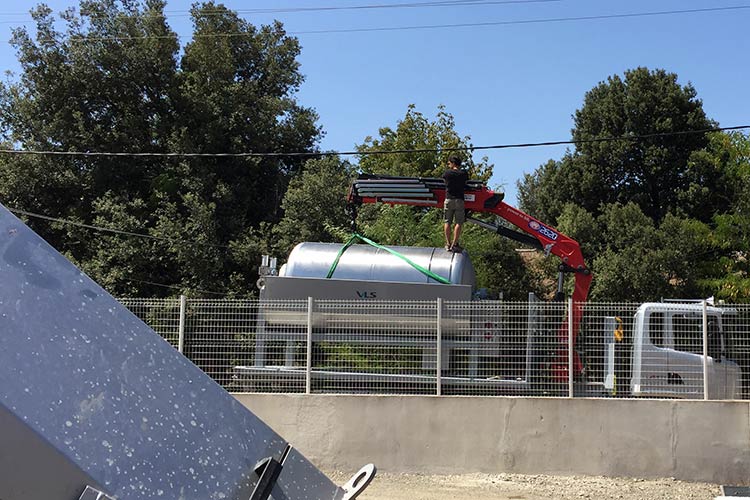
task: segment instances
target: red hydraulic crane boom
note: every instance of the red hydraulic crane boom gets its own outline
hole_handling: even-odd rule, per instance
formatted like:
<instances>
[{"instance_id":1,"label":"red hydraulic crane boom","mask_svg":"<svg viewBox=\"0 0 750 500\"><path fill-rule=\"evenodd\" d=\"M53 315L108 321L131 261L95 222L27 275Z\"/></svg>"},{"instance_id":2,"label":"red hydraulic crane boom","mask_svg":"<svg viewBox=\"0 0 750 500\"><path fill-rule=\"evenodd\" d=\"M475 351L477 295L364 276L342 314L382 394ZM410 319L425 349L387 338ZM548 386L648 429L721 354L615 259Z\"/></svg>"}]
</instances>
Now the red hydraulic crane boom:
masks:
<instances>
[{"instance_id":1,"label":"red hydraulic crane boom","mask_svg":"<svg viewBox=\"0 0 750 500\"><path fill-rule=\"evenodd\" d=\"M503 202L503 194L494 192L480 181L468 181L465 191L465 208L467 212L488 213L495 214L518 228L521 232L468 217L467 221L481 226L507 237L561 258L558 296L562 296L562 278L564 273L573 273L575 277L572 318L573 346L577 335L592 278L590 270L586 266L578 242L523 212ZM444 179L434 178L399 177L362 174L352 183L348 196L349 202L354 206L364 203L386 203L441 208L446 196ZM557 332L561 348L552 367L553 378L567 381L568 365L567 356L568 324L566 320ZM574 352L573 375L581 375L583 367L579 357Z\"/></svg>"}]
</instances>

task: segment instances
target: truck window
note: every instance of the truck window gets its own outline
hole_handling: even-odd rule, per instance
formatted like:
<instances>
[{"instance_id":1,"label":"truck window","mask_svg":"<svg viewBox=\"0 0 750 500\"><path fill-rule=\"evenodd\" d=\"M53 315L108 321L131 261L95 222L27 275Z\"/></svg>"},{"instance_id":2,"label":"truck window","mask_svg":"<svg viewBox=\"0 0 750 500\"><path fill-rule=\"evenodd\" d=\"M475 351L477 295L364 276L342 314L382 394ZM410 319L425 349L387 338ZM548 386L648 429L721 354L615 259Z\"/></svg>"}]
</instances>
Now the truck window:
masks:
<instances>
[{"instance_id":1,"label":"truck window","mask_svg":"<svg viewBox=\"0 0 750 500\"><path fill-rule=\"evenodd\" d=\"M672 319L674 342L674 348L679 351L699 354L703 353L702 317L693 315L675 314Z\"/></svg>"},{"instance_id":2,"label":"truck window","mask_svg":"<svg viewBox=\"0 0 750 500\"><path fill-rule=\"evenodd\" d=\"M664 312L652 312L649 316L649 337L652 344L658 347L664 347Z\"/></svg>"}]
</instances>

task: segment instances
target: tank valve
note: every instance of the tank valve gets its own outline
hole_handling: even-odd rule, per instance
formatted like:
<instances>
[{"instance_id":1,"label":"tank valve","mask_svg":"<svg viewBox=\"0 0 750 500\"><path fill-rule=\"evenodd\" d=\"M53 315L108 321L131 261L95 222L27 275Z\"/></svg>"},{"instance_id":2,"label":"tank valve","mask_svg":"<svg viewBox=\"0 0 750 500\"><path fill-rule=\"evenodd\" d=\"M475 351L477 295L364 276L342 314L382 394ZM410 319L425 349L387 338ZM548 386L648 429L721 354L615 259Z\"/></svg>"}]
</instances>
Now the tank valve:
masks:
<instances>
[{"instance_id":1,"label":"tank valve","mask_svg":"<svg viewBox=\"0 0 750 500\"><path fill-rule=\"evenodd\" d=\"M259 278L256 283L256 285L260 290L265 284L265 277L270 276L278 276L277 263L277 258L266 255L262 255L262 261L261 265L258 269Z\"/></svg>"}]
</instances>

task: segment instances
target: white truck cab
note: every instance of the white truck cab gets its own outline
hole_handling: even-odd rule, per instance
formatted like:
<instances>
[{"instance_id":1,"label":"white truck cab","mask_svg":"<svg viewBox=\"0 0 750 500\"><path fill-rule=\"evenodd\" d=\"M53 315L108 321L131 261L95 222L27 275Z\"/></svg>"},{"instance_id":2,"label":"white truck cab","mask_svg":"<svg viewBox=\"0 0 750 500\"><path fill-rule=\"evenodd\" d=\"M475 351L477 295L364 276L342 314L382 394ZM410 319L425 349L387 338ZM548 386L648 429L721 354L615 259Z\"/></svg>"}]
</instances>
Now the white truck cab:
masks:
<instances>
[{"instance_id":1,"label":"white truck cab","mask_svg":"<svg viewBox=\"0 0 750 500\"><path fill-rule=\"evenodd\" d=\"M632 346L630 391L631 395L641 397L661 397L704 398L703 374L704 370L703 340L704 336L703 303L644 303L638 308L634 317ZM741 370L738 364L726 358L731 339L728 333L728 324L736 313L733 309L706 306L706 323L708 344L706 362L708 378L708 399L739 399L741 394Z\"/></svg>"}]
</instances>

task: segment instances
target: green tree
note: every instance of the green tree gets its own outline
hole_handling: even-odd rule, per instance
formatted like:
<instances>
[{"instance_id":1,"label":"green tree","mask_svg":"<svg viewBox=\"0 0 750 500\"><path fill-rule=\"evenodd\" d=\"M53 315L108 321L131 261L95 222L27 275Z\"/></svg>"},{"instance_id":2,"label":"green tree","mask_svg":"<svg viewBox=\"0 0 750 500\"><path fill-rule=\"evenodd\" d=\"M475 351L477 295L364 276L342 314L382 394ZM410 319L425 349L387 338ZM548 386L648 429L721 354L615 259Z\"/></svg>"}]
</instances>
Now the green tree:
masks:
<instances>
[{"instance_id":1,"label":"green tree","mask_svg":"<svg viewBox=\"0 0 750 500\"><path fill-rule=\"evenodd\" d=\"M320 136L316 112L300 105L294 97L303 79L298 69L299 42L286 34L281 23L256 28L223 6L212 2L195 4L191 11L194 27L194 38L180 51L179 39L166 23L162 0L82 0L79 11L70 9L61 15L66 29L57 31L51 9L43 5L33 11L37 32L35 39L23 27L14 31L13 42L23 69L20 78L0 87L0 120L6 144L36 150L153 153L245 153L313 151ZM85 223L152 235L150 240L91 232L78 226L32 222L37 230L116 294L166 295L182 290L228 290L234 293L245 293L255 281L247 252L259 251L263 232L280 218L279 206L289 180L300 168L304 159L296 156L164 158L139 156L13 157L0 157L0 197L9 206ZM156 288L147 281L171 285L176 289Z\"/></svg>"},{"instance_id":2,"label":"green tree","mask_svg":"<svg viewBox=\"0 0 750 500\"><path fill-rule=\"evenodd\" d=\"M399 120L395 128L384 127L379 130L379 138L367 137L363 144L357 146L357 150L362 154L359 163L360 170L365 173L414 177L441 177L447 167L447 160L453 153L463 157L463 166L468 172L470 178L488 181L493 170L485 157L477 164L463 152L455 153L455 149L471 148L470 137L460 137L455 130L455 121L452 115L445 111L444 105L439 107L435 120L431 121L412 104L408 106L404 119ZM430 244L442 247L442 237L433 228L439 224L439 212L418 207L377 205L362 207L359 219L360 224L368 234L377 240L398 245L411 245ZM392 153L377 153L380 151L395 151Z\"/></svg>"},{"instance_id":3,"label":"green tree","mask_svg":"<svg viewBox=\"0 0 750 500\"><path fill-rule=\"evenodd\" d=\"M210 2L193 7L194 37L185 47L180 69L180 98L177 104L179 123L173 136L174 150L211 153L282 152L311 151L320 136L316 113L311 109L300 106L293 97L303 80L297 60L300 50L299 41L286 35L281 22L257 28L223 6ZM249 160L224 158L186 162L182 166L187 184L183 189L199 192L202 198L215 201L225 208L220 214L222 228L227 228L230 235L263 221L278 221L280 203L290 177L300 169L304 159L297 157L270 156L253 158ZM228 32L235 36L220 36Z\"/></svg>"},{"instance_id":4,"label":"green tree","mask_svg":"<svg viewBox=\"0 0 750 500\"><path fill-rule=\"evenodd\" d=\"M378 138L367 137L357 149L362 153L359 164L361 171L368 173L414 177L439 177L445 172L448 157L455 154L455 149L463 150L471 147L470 136L461 137L456 131L454 118L441 105L433 121L410 105L403 119L399 120L395 128L385 127L380 129ZM532 281L526 273L522 260L515 250L515 244L467 223L461 238L462 244L472 258L477 274L478 286L488 288L494 294L502 292L506 298L525 298ZM362 206L358 220L361 231L379 243L390 245L443 247L444 243L441 209L401 206L378 205ZM458 153L462 158L471 178L487 182L492 175L492 166L485 157L477 163L467 153ZM405 151L414 151L406 153L368 154L378 151Z\"/></svg>"},{"instance_id":5,"label":"green tree","mask_svg":"<svg viewBox=\"0 0 750 500\"><path fill-rule=\"evenodd\" d=\"M560 161L551 161L519 182L519 198L524 209L554 225L566 203L572 200L596 215L603 204L635 202L652 221L658 222L668 213L683 213L688 217L708 221L713 208L720 206L726 190L715 170L707 169L705 164L691 161L691 156L709 144L705 133L690 133L715 127L715 123L706 117L696 91L691 84L681 86L677 81L677 75L658 69L637 68L625 72L624 77L613 75L585 94L583 107L575 112L572 137L576 144L575 151L566 153ZM611 137L623 139L601 141Z\"/></svg>"},{"instance_id":6,"label":"green tree","mask_svg":"<svg viewBox=\"0 0 750 500\"><path fill-rule=\"evenodd\" d=\"M713 250L709 227L700 221L683 219L668 214L659 226L645 215L634 202L626 205L614 204L607 205L597 220L597 226L602 230L604 242L592 262L594 279L590 297L595 300L618 301L635 301L658 300L662 298L695 298L701 295L699 280L704 271L704 260Z\"/></svg>"},{"instance_id":7,"label":"green tree","mask_svg":"<svg viewBox=\"0 0 750 500\"><path fill-rule=\"evenodd\" d=\"M353 166L335 156L330 156L319 159L308 160L304 166L303 171L292 179L282 202L283 218L272 230L274 252L281 256L287 255L296 244L305 241L314 241L327 242L340 241L345 234L350 231L350 220L347 210L347 193L354 174Z\"/></svg>"},{"instance_id":8,"label":"green tree","mask_svg":"<svg viewBox=\"0 0 750 500\"><path fill-rule=\"evenodd\" d=\"M35 42L24 28L14 30L12 42L17 49L22 71L20 80L2 87L0 96L1 122L5 140L28 149L67 151L94 151L157 152L167 144L171 127L173 109L171 98L176 90L176 36L158 15L163 9L162 2L150 1L142 11L129 2L120 9L111 1L83 1L79 18L71 9L61 15L67 26L66 32L56 32L51 9L43 5L31 11L38 30ZM4 200L29 209L45 209L53 215L75 215L86 218L94 199L109 191L146 199L151 187L147 181L161 169L160 162L146 159L120 158L3 157L1 166L3 178L11 182L0 187Z\"/></svg>"},{"instance_id":9,"label":"green tree","mask_svg":"<svg viewBox=\"0 0 750 500\"><path fill-rule=\"evenodd\" d=\"M489 181L493 170L486 157L477 163L466 153L456 152L451 149L470 149L472 145L469 136L461 137L455 130L455 118L446 111L444 106L439 106L435 120L431 121L412 104L407 107L406 115L397 124L396 128L384 127L379 130L379 138L366 137L363 144L357 146L357 151L364 153L359 162L359 166L362 172L401 176L440 177L445 170L448 158L453 155L463 156L462 168L468 171L470 178ZM388 154L369 154L377 151L396 151Z\"/></svg>"},{"instance_id":10,"label":"green tree","mask_svg":"<svg viewBox=\"0 0 750 500\"><path fill-rule=\"evenodd\" d=\"M702 132L716 126L706 115L692 85L679 86L676 75L663 71L638 68L609 78L586 94L583 107L575 113L573 135L577 149L568 152L558 161L550 160L519 182L519 198L524 209L558 228L581 243L584 254L594 274L591 297L603 300L643 300L664 297L692 297L714 295L735 300L750 296L745 257L747 253L747 206L748 152L747 137L740 133ZM598 140L618 136L624 140Z\"/></svg>"},{"instance_id":11,"label":"green tree","mask_svg":"<svg viewBox=\"0 0 750 500\"><path fill-rule=\"evenodd\" d=\"M723 165L729 173L727 182L733 186L735 193L734 199L727 200L725 212L714 215L715 228L713 235L715 243L722 251L712 261L712 272L702 280L702 284L708 295L714 295L718 298L736 302L750 302L750 237L750 137L738 132L713 135L710 147L702 160Z\"/></svg>"}]
</instances>

